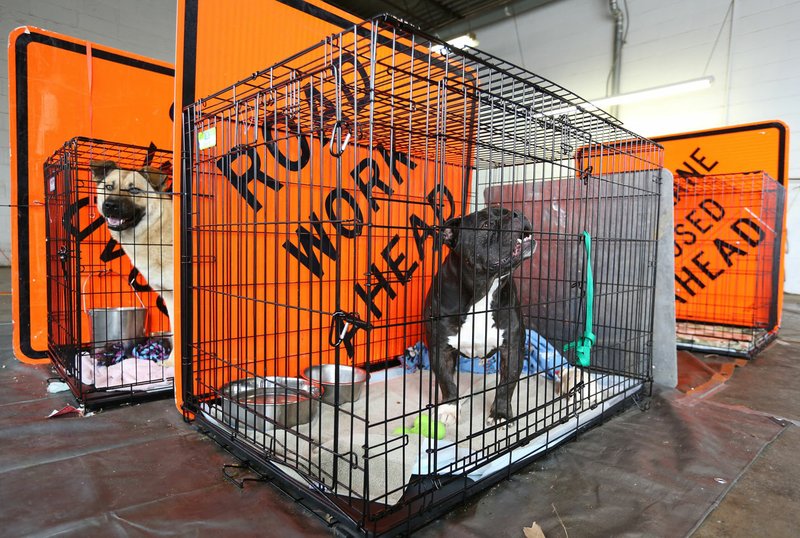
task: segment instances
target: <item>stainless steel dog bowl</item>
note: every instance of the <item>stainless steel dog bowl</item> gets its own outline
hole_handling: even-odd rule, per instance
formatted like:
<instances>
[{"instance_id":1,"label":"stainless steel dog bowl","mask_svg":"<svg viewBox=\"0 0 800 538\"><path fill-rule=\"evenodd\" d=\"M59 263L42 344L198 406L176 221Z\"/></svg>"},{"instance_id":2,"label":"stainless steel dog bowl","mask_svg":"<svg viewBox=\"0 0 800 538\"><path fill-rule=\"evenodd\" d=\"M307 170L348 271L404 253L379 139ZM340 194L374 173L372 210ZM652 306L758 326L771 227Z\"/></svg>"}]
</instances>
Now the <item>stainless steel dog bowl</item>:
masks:
<instances>
[{"instance_id":1,"label":"stainless steel dog bowl","mask_svg":"<svg viewBox=\"0 0 800 538\"><path fill-rule=\"evenodd\" d=\"M231 426L236 427L243 425L259 431L266 431L276 428L289 428L312 421L316 416L319 410L323 388L302 379L289 377L252 377L227 384L221 389L223 415Z\"/></svg>"},{"instance_id":2,"label":"stainless steel dog bowl","mask_svg":"<svg viewBox=\"0 0 800 538\"><path fill-rule=\"evenodd\" d=\"M328 403L336 404L357 401L360 397L369 375L366 371L360 368L342 365L338 366L339 386L338 402L335 398L336 378L337 366L333 363L316 366L310 366L303 371L302 376L312 383L320 384L324 389L322 400Z\"/></svg>"},{"instance_id":3,"label":"stainless steel dog bowl","mask_svg":"<svg viewBox=\"0 0 800 538\"><path fill-rule=\"evenodd\" d=\"M118 307L116 308L102 308L92 309L88 311L91 321L92 338L96 348L100 348L117 343L122 343L127 354L138 343L145 338L145 325L147 309L143 307Z\"/></svg>"}]
</instances>

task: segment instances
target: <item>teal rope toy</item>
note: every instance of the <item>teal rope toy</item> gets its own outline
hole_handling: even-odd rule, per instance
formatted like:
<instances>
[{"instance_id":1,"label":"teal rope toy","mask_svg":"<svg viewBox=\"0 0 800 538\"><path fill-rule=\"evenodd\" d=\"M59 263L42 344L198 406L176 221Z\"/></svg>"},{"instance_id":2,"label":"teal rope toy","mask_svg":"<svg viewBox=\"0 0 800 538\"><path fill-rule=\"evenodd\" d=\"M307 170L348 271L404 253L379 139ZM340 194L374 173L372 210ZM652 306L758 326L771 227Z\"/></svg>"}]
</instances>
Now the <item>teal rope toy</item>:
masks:
<instances>
[{"instance_id":1,"label":"teal rope toy","mask_svg":"<svg viewBox=\"0 0 800 538\"><path fill-rule=\"evenodd\" d=\"M590 363L591 348L596 343L596 335L592 332L593 318L594 283L591 262L591 237L589 233L584 230L583 234L586 253L586 321L583 335L576 340L565 345L564 350L567 351L574 348L579 366L588 367Z\"/></svg>"}]
</instances>

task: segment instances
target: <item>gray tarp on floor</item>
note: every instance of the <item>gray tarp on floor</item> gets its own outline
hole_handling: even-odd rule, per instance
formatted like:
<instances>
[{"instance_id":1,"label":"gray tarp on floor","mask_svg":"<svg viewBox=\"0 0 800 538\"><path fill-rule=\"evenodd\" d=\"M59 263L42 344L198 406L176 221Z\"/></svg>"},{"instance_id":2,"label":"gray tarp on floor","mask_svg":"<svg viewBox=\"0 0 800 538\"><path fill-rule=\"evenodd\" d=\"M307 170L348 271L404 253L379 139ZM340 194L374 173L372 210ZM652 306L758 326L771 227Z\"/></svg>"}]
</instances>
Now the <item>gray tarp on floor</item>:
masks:
<instances>
[{"instance_id":1,"label":"gray tarp on floor","mask_svg":"<svg viewBox=\"0 0 800 538\"><path fill-rule=\"evenodd\" d=\"M47 368L24 366L10 356L10 323L0 327L0 487L3 526L1 534L9 536L179 536L221 533L230 536L329 536L327 529L318 519L267 484L248 483L242 491L223 479L220 466L235 461L219 447L184 422L170 401L161 401L107 411L87 418L45 419L52 410L72 401L67 393L46 395ZM521 528L537 520L548 538L565 536L554 508L572 536L680 536L690 531L766 445L784 429L776 420L739 405L743 393L774 407L774 413L797 419L797 381L800 368L790 346L778 342L755 362L738 371L722 390L705 398L685 397L675 391L664 391L653 396L651 409L644 414L634 407L567 444L419 532L419 536L522 536ZM9 296L1 296L4 320L8 320ZM748 385L738 382L748 376Z\"/></svg>"},{"instance_id":2,"label":"gray tarp on floor","mask_svg":"<svg viewBox=\"0 0 800 538\"><path fill-rule=\"evenodd\" d=\"M682 536L691 530L713 503L765 445L783 428L771 419L722 408L669 392L654 396L650 410L645 413L632 409L531 465L528 469L486 493L487 502L475 503L444 518L424 531L420 536L436 536L451 528L456 536L486 536L486 529L508 528L508 536L519 536L518 530L536 520L549 538L564 535L553 508L567 525L570 536Z\"/></svg>"},{"instance_id":3,"label":"gray tarp on floor","mask_svg":"<svg viewBox=\"0 0 800 538\"><path fill-rule=\"evenodd\" d=\"M281 535L328 535L322 524L269 486L250 483L241 491L222 478L221 464L234 461L216 445L184 423L170 402L157 402L104 412L88 418L43 419L51 410L70 398L56 397L0 406L1 421L0 442L4 448L0 467L1 497L7 535L84 535L101 531L106 535L180 535L218 531L237 536L253 534L270 535L271 530L281 529ZM633 408L561 448L421 532L426 535L520 536L521 528L536 520L549 538L561 532L552 504L566 523L572 536L681 535L690 530L765 444L782 428L775 421L669 393L654 396L648 413ZM23 380L43 393L43 381Z\"/></svg>"}]
</instances>

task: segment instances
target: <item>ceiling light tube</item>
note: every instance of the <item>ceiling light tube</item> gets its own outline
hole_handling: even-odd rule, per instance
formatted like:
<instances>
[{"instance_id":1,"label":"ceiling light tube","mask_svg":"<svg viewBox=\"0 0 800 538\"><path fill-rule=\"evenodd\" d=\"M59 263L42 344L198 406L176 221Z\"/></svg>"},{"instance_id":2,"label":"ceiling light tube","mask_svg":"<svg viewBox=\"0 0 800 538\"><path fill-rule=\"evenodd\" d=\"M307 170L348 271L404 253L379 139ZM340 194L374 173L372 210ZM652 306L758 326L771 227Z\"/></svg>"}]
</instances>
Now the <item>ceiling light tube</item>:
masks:
<instances>
[{"instance_id":1,"label":"ceiling light tube","mask_svg":"<svg viewBox=\"0 0 800 538\"><path fill-rule=\"evenodd\" d=\"M684 81L636 91L612 96L589 100L583 110L591 112L601 108L605 109L612 106L650 100L705 89L711 86L714 80L713 75L701 78ZM537 113L533 117L548 117L575 114L579 109L575 106L564 106L555 108Z\"/></svg>"},{"instance_id":2,"label":"ceiling light tube","mask_svg":"<svg viewBox=\"0 0 800 538\"><path fill-rule=\"evenodd\" d=\"M448 40L447 43L457 48L462 49L467 46L473 48L477 47L479 43L474 33L470 32L470 33L462 35L452 39Z\"/></svg>"},{"instance_id":3,"label":"ceiling light tube","mask_svg":"<svg viewBox=\"0 0 800 538\"><path fill-rule=\"evenodd\" d=\"M466 47L476 48L479 44L475 34L470 32L470 33L456 37L447 41L448 44L455 48L462 49ZM431 52L439 54L445 54L446 47L442 45L433 45L431 48Z\"/></svg>"},{"instance_id":4,"label":"ceiling light tube","mask_svg":"<svg viewBox=\"0 0 800 538\"><path fill-rule=\"evenodd\" d=\"M609 107L617 105L626 104L665 97L705 89L711 86L714 80L713 75L700 78L684 81L612 96L591 100L591 103L598 107Z\"/></svg>"}]
</instances>

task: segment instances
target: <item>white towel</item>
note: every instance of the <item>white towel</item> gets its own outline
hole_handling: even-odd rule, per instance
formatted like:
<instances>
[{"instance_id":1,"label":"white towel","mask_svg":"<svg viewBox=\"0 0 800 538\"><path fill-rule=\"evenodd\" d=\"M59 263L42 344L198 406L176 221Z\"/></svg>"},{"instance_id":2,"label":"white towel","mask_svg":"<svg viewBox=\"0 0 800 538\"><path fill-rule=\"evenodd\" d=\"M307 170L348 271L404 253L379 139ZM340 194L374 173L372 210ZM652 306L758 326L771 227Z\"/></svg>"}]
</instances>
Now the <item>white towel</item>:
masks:
<instances>
[{"instance_id":1,"label":"white towel","mask_svg":"<svg viewBox=\"0 0 800 538\"><path fill-rule=\"evenodd\" d=\"M126 358L115 364L108 366L100 365L89 353L83 352L81 356L81 382L86 385L93 385L98 389L118 389L127 390L131 387L135 390L141 390L145 391L171 387L174 374L174 367L165 367L160 363L142 359Z\"/></svg>"}]
</instances>

